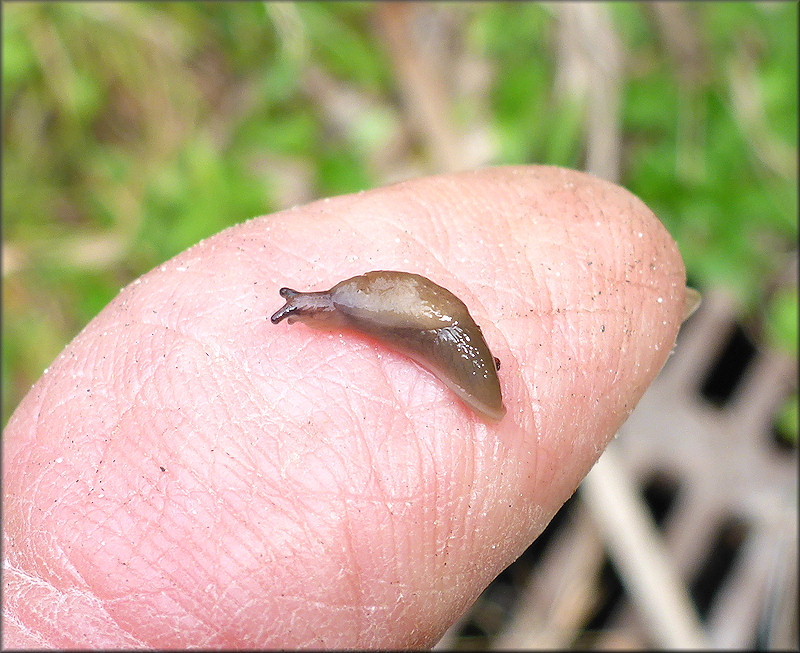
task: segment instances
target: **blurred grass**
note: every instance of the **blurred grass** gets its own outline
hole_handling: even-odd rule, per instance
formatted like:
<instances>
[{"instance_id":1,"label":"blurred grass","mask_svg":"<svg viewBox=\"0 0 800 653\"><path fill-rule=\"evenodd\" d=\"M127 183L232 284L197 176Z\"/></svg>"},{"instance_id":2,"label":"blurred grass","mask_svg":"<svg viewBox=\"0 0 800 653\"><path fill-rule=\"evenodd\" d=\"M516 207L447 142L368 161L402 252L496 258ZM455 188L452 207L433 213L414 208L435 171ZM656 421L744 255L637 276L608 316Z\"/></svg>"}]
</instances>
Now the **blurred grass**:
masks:
<instances>
[{"instance_id":1,"label":"blurred grass","mask_svg":"<svg viewBox=\"0 0 800 653\"><path fill-rule=\"evenodd\" d=\"M4 425L23 395L64 346L125 284L188 246L232 224L314 198L372 187L403 176L407 170L437 172L429 154L408 132L398 80L374 22L375 5L359 3L18 3L2 4L3 250L2 416ZM680 245L691 282L700 287L723 285L737 296L745 322L767 315L763 333L754 325L756 338L797 357L797 280L779 281L797 244L797 3L701 3L683 6L693 25L698 56L683 58L669 45L649 4L613 3L609 7L625 52L621 121L623 138L622 183L656 211ZM549 163L581 168L585 151L585 113L579 104L556 93L556 21L552 8L537 4L441 4L434 10L453 17L455 51L484 64L492 75L488 83L486 126L497 146L490 163ZM778 421L785 438L797 441L797 410L789 403ZM454 122L478 120L467 101Z\"/></svg>"}]
</instances>

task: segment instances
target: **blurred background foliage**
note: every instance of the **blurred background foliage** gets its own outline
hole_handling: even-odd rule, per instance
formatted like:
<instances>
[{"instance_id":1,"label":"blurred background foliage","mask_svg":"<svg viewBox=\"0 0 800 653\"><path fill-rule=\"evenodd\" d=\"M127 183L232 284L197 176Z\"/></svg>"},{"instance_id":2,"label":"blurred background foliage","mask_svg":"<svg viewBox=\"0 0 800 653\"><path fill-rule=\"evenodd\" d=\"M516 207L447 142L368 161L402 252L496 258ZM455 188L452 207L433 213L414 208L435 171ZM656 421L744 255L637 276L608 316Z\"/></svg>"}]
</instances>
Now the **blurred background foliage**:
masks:
<instances>
[{"instance_id":1,"label":"blurred background foliage","mask_svg":"<svg viewBox=\"0 0 800 653\"><path fill-rule=\"evenodd\" d=\"M518 163L543 163L584 168L588 123L594 109L564 90L560 77L559 3L415 3L410 9L379 3L69 3L12 3L2 4L3 238L2 422L68 341L128 282L192 244L236 222L328 195L345 193L447 169ZM677 3L669 13L656 3L613 3L606 5L621 52L619 181L651 206L678 242L693 286L723 286L734 297L753 342L797 356L797 3ZM797 442L796 397L778 419L783 437Z\"/></svg>"}]
</instances>

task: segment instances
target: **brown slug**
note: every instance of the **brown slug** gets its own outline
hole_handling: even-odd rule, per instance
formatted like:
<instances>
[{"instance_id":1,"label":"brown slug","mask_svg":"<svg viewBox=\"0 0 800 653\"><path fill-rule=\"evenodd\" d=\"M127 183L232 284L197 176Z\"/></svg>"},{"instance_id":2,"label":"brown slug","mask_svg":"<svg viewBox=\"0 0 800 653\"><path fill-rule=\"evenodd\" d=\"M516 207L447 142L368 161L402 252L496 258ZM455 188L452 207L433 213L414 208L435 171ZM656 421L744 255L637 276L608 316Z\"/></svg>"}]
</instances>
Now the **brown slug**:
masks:
<instances>
[{"instance_id":1,"label":"brown slug","mask_svg":"<svg viewBox=\"0 0 800 653\"><path fill-rule=\"evenodd\" d=\"M435 375L465 403L478 413L492 420L500 420L505 413L498 376L499 360L492 356L479 327L469 313L466 305L451 292L418 274L396 271L373 271L340 282L325 292L299 292L285 287L280 289L280 295L286 299L286 304L270 318L275 325L287 317L290 324L298 320L312 327L325 329L348 328L369 335L408 356Z\"/></svg>"}]
</instances>

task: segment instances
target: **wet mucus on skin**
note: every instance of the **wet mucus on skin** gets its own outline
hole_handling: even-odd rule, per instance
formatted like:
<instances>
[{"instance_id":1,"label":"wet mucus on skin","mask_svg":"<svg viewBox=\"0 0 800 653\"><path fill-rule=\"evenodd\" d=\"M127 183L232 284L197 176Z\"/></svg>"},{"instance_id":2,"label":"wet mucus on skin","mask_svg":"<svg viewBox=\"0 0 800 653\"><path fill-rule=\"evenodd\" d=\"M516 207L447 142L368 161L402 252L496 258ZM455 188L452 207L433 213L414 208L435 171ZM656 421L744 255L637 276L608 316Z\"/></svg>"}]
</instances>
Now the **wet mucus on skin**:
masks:
<instances>
[{"instance_id":1,"label":"wet mucus on skin","mask_svg":"<svg viewBox=\"0 0 800 653\"><path fill-rule=\"evenodd\" d=\"M471 316L465 304L451 292L423 276L409 272L377 270L341 281L328 290L319 292L301 292L285 287L280 289L280 294L287 302L270 319L275 325L285 319L291 324L298 321L315 328L328 329L344 328L367 334L408 356L430 371L475 412L491 420L500 420L505 413L497 371L501 362L492 355L480 329Z\"/></svg>"}]
</instances>

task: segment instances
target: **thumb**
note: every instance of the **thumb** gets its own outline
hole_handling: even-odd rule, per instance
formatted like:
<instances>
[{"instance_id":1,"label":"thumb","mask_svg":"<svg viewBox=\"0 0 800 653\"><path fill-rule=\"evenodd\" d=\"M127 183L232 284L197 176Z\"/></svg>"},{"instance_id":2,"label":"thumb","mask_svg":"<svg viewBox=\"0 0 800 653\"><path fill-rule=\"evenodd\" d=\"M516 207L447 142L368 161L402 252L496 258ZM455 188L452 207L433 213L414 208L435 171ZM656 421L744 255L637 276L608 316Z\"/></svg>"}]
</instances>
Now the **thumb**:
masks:
<instances>
[{"instance_id":1,"label":"thumb","mask_svg":"<svg viewBox=\"0 0 800 653\"><path fill-rule=\"evenodd\" d=\"M69 345L20 404L4 432L4 621L6 646L415 647L432 645L498 573L526 548L575 489L664 363L674 343L684 310L685 272L675 244L651 212L626 190L585 174L551 167L507 167L416 180L368 192L326 200L239 225L193 247L125 288ZM371 269L419 272L463 299L501 365L499 374L507 415L495 424L476 416L430 373L407 358L353 332L271 324L265 319L283 304L277 289L321 290Z\"/></svg>"}]
</instances>

